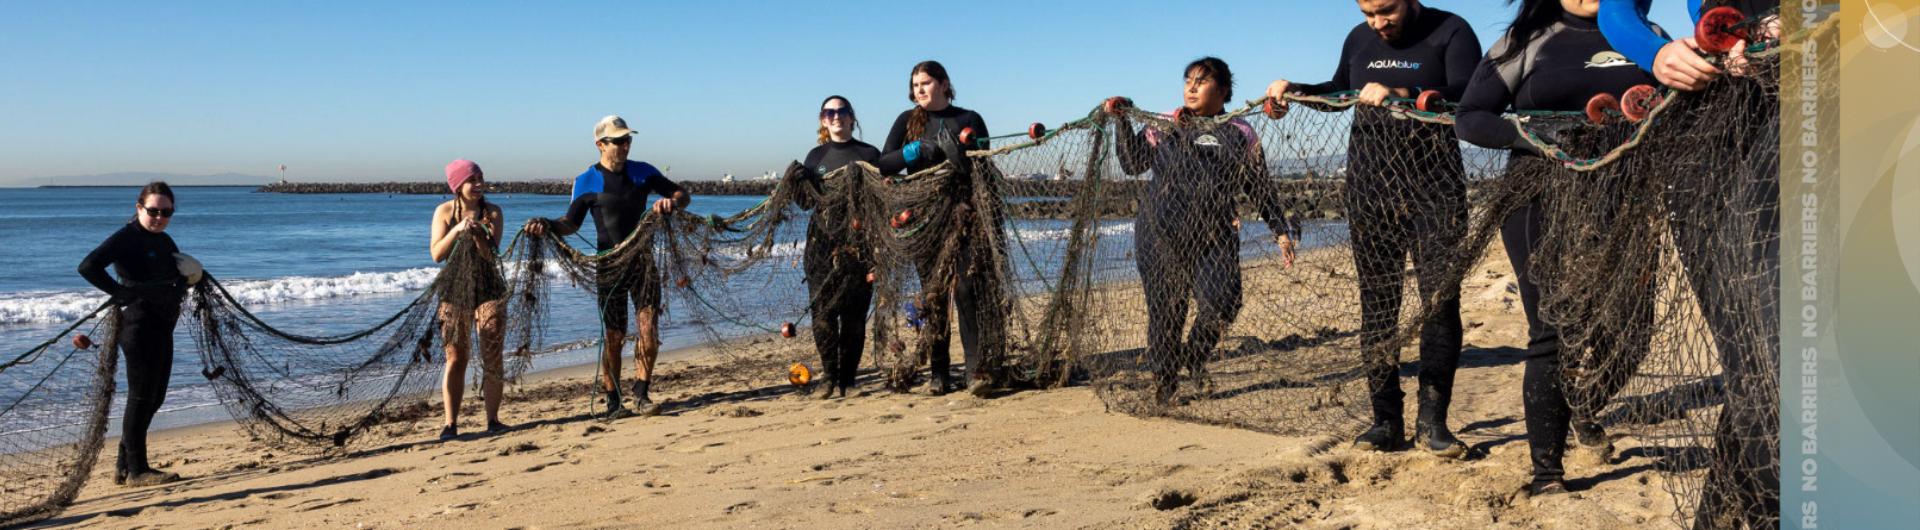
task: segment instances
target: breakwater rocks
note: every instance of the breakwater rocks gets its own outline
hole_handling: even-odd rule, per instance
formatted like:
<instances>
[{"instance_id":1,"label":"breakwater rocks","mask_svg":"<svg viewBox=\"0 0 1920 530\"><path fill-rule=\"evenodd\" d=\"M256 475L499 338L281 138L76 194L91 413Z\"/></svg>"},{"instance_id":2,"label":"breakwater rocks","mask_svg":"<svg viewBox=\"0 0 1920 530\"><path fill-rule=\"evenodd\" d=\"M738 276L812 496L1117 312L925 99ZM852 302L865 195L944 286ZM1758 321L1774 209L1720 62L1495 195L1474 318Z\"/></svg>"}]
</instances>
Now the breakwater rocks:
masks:
<instances>
[{"instance_id":1,"label":"breakwater rocks","mask_svg":"<svg viewBox=\"0 0 1920 530\"><path fill-rule=\"evenodd\" d=\"M1002 193L1010 198L1008 216L1024 219L1070 219L1079 206L1071 199L1084 188L1084 183L1076 181L1008 181L1003 184ZM1336 180L1299 180L1277 183L1276 188L1282 198L1282 206L1295 215L1310 219L1341 218L1343 183ZM380 194L449 195L446 185L436 182L385 182L381 183L276 183L257 188L256 192L303 194ZM1147 181L1111 181L1102 187L1097 218L1129 218L1134 216L1139 204L1139 196ZM695 196L766 196L773 191L775 181L724 182L689 180L678 183ZM491 182L489 192L496 194L568 195L571 191L571 182L558 180ZM1241 218L1256 218L1258 212L1246 201L1239 201Z\"/></svg>"}]
</instances>

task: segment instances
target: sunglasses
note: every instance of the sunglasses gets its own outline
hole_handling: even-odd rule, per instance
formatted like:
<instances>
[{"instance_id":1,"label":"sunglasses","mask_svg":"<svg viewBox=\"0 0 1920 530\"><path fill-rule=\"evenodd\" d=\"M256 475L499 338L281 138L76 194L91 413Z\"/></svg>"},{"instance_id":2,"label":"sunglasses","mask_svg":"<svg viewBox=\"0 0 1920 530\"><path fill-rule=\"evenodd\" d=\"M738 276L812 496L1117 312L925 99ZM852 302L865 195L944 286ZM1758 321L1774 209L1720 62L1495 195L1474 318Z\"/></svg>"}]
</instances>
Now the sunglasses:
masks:
<instances>
[{"instance_id":1,"label":"sunglasses","mask_svg":"<svg viewBox=\"0 0 1920 530\"><path fill-rule=\"evenodd\" d=\"M142 208L150 217L167 218L171 218L175 211L173 208L156 208L144 207Z\"/></svg>"},{"instance_id":2,"label":"sunglasses","mask_svg":"<svg viewBox=\"0 0 1920 530\"><path fill-rule=\"evenodd\" d=\"M821 119L833 119L837 117L850 119L854 117L854 113L849 108L823 108L819 115Z\"/></svg>"},{"instance_id":3,"label":"sunglasses","mask_svg":"<svg viewBox=\"0 0 1920 530\"><path fill-rule=\"evenodd\" d=\"M600 141L611 145L624 146L631 144L631 137L617 137L613 138L605 138Z\"/></svg>"}]
</instances>

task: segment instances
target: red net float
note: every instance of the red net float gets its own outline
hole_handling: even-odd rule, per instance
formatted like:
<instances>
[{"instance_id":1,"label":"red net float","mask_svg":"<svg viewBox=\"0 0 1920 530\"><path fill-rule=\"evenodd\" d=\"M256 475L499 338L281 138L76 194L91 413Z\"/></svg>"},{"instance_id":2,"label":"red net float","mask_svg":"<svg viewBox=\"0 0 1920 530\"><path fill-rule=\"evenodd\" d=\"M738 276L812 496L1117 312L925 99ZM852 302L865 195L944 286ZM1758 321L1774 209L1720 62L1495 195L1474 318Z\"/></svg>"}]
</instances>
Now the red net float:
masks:
<instances>
[{"instance_id":1,"label":"red net float","mask_svg":"<svg viewBox=\"0 0 1920 530\"><path fill-rule=\"evenodd\" d=\"M1027 132L1030 139L1037 140L1046 135L1048 131L1046 127L1041 123L1035 122L1030 125Z\"/></svg>"},{"instance_id":2,"label":"red net float","mask_svg":"<svg viewBox=\"0 0 1920 530\"><path fill-rule=\"evenodd\" d=\"M1612 118L1608 111L1619 108L1619 102L1614 95L1601 93L1592 97L1586 105L1585 113L1589 121L1597 125L1604 125L1610 122Z\"/></svg>"},{"instance_id":3,"label":"red net float","mask_svg":"<svg viewBox=\"0 0 1920 530\"><path fill-rule=\"evenodd\" d=\"M1115 96L1107 99L1103 104L1103 108L1105 112L1111 115L1119 115L1125 109L1133 107L1133 102L1128 98Z\"/></svg>"},{"instance_id":4,"label":"red net float","mask_svg":"<svg viewBox=\"0 0 1920 530\"><path fill-rule=\"evenodd\" d=\"M796 329L794 324L790 322L782 323L780 333L783 338L793 338L796 334Z\"/></svg>"},{"instance_id":5,"label":"red net float","mask_svg":"<svg viewBox=\"0 0 1920 530\"><path fill-rule=\"evenodd\" d=\"M1655 108L1661 104L1662 98L1657 89L1650 85L1635 85L1623 93L1621 100L1621 112L1627 119L1634 122L1639 122L1647 118Z\"/></svg>"},{"instance_id":6,"label":"red net float","mask_svg":"<svg viewBox=\"0 0 1920 530\"><path fill-rule=\"evenodd\" d=\"M1446 103L1441 93L1435 90L1424 90L1418 96L1416 100L1416 108L1421 111L1426 112L1440 112Z\"/></svg>"},{"instance_id":7,"label":"red net float","mask_svg":"<svg viewBox=\"0 0 1920 530\"><path fill-rule=\"evenodd\" d=\"M1736 8L1723 6L1708 10L1701 17L1696 27L1695 40L1701 51L1711 54L1725 54L1741 41L1747 39L1749 31L1741 24L1746 20L1746 16Z\"/></svg>"},{"instance_id":8,"label":"red net float","mask_svg":"<svg viewBox=\"0 0 1920 530\"><path fill-rule=\"evenodd\" d=\"M72 337L71 341L73 346L78 349L85 350L91 349L94 344L90 337L84 334L77 334Z\"/></svg>"},{"instance_id":9,"label":"red net float","mask_svg":"<svg viewBox=\"0 0 1920 530\"><path fill-rule=\"evenodd\" d=\"M1262 110L1264 115L1271 119L1280 119L1284 117L1287 111L1287 107L1278 104L1274 98L1269 98L1263 104Z\"/></svg>"}]
</instances>

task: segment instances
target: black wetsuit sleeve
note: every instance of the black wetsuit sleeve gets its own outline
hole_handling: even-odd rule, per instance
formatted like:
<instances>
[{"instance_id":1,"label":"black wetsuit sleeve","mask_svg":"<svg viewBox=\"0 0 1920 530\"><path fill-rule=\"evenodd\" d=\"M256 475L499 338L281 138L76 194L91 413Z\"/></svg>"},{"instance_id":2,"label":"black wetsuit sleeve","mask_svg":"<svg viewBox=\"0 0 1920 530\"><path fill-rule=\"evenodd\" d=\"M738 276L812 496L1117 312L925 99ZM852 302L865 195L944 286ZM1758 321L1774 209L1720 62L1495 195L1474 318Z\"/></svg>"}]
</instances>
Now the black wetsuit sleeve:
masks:
<instances>
[{"instance_id":1,"label":"black wetsuit sleeve","mask_svg":"<svg viewBox=\"0 0 1920 530\"><path fill-rule=\"evenodd\" d=\"M1115 149L1122 171L1129 176L1140 175L1150 169L1152 150L1145 139L1146 129L1136 132L1131 131L1131 125L1128 120L1123 117L1117 120L1118 128L1115 135L1116 139Z\"/></svg>"},{"instance_id":2,"label":"black wetsuit sleeve","mask_svg":"<svg viewBox=\"0 0 1920 530\"><path fill-rule=\"evenodd\" d=\"M682 187L670 179L664 173L656 172L648 178L648 184L653 192L663 198L669 199L673 199L675 195L684 191Z\"/></svg>"},{"instance_id":3,"label":"black wetsuit sleeve","mask_svg":"<svg viewBox=\"0 0 1920 530\"><path fill-rule=\"evenodd\" d=\"M792 169L796 174L791 175L790 185L796 186L795 203L803 210L812 210L815 206L817 196L821 191L821 177L815 169L822 166L823 160L827 149L827 145L821 145L809 151L804 161Z\"/></svg>"},{"instance_id":4,"label":"black wetsuit sleeve","mask_svg":"<svg viewBox=\"0 0 1920 530\"><path fill-rule=\"evenodd\" d=\"M1512 149L1525 142L1511 123L1500 115L1513 104L1514 95L1500 75L1497 66L1490 60L1484 60L1479 65L1467 90L1460 100L1455 126L1456 134L1459 139L1487 148Z\"/></svg>"},{"instance_id":5,"label":"black wetsuit sleeve","mask_svg":"<svg viewBox=\"0 0 1920 530\"><path fill-rule=\"evenodd\" d=\"M912 111L910 110L899 115L890 130L883 145L880 150L882 153L893 154L903 147L908 140L905 138L908 120Z\"/></svg>"},{"instance_id":6,"label":"black wetsuit sleeve","mask_svg":"<svg viewBox=\"0 0 1920 530\"><path fill-rule=\"evenodd\" d=\"M78 266L78 273L93 286L116 299L126 300L133 298L133 291L114 280L107 270L119 256L123 255L127 240L125 231L121 230L114 233L88 254Z\"/></svg>"},{"instance_id":7,"label":"black wetsuit sleeve","mask_svg":"<svg viewBox=\"0 0 1920 530\"><path fill-rule=\"evenodd\" d=\"M1480 44L1474 31L1464 21L1459 24L1453 36L1448 41L1448 46L1445 52L1446 75L1447 83L1446 87L1427 87L1439 91L1446 101L1461 101L1473 79L1482 54Z\"/></svg>"},{"instance_id":8,"label":"black wetsuit sleeve","mask_svg":"<svg viewBox=\"0 0 1920 530\"><path fill-rule=\"evenodd\" d=\"M1351 32L1343 45L1335 73L1332 79L1326 82L1311 84L1293 84L1291 92L1309 95L1317 95L1352 90L1351 84L1350 65L1356 52L1355 33L1359 32L1357 27L1355 32Z\"/></svg>"},{"instance_id":9,"label":"black wetsuit sleeve","mask_svg":"<svg viewBox=\"0 0 1920 530\"><path fill-rule=\"evenodd\" d=\"M905 138L907 125L912 109L900 114L893 125L874 163L882 175L896 175L906 170L909 166L901 150L909 140Z\"/></svg>"},{"instance_id":10,"label":"black wetsuit sleeve","mask_svg":"<svg viewBox=\"0 0 1920 530\"><path fill-rule=\"evenodd\" d=\"M1254 201L1257 210L1272 232L1298 238L1299 228L1288 215L1281 202L1278 188L1268 176L1265 168L1264 151L1254 139L1247 139L1254 142L1254 146L1243 159L1240 173L1242 177L1241 181L1242 193Z\"/></svg>"},{"instance_id":11,"label":"black wetsuit sleeve","mask_svg":"<svg viewBox=\"0 0 1920 530\"><path fill-rule=\"evenodd\" d=\"M549 219L549 223L564 223L577 231L586 220L588 214L594 206L597 199L597 193L586 193L572 201L563 217L556 219Z\"/></svg>"},{"instance_id":12,"label":"black wetsuit sleeve","mask_svg":"<svg viewBox=\"0 0 1920 530\"><path fill-rule=\"evenodd\" d=\"M909 164L905 161L903 151L895 150L879 155L874 163L876 167L882 175L896 175L907 169Z\"/></svg>"}]
</instances>

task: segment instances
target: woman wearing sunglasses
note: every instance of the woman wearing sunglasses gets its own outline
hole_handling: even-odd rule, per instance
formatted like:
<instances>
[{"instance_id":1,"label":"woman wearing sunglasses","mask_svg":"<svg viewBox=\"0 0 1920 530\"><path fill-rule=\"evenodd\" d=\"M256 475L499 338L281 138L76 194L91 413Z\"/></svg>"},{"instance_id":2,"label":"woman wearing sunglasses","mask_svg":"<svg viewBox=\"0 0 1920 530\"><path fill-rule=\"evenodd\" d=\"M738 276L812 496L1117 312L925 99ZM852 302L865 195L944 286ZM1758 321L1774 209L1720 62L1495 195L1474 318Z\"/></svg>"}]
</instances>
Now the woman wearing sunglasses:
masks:
<instances>
[{"instance_id":1,"label":"woman wearing sunglasses","mask_svg":"<svg viewBox=\"0 0 1920 530\"><path fill-rule=\"evenodd\" d=\"M867 316L873 293L865 278L870 270L867 251L854 237L850 203L859 183L857 178L844 178L836 193L827 194L824 176L857 161L875 163L880 158L878 148L852 137L858 122L849 100L834 94L822 102L819 115L818 146L810 151L802 164L791 165L786 175L788 182L801 188L795 199L801 208L815 211L808 227L804 268L810 292L814 340L821 357L822 383L818 398L828 399L837 391L842 398L855 384L857 371L863 351Z\"/></svg>"},{"instance_id":2,"label":"woman wearing sunglasses","mask_svg":"<svg viewBox=\"0 0 1920 530\"><path fill-rule=\"evenodd\" d=\"M155 181L142 188L136 202L135 217L87 255L77 270L92 285L111 296L111 302L122 309L116 337L124 358L127 392L119 451L114 474L114 483L139 487L180 481L178 474L153 470L147 457L147 431L166 394L173 363L173 334L190 275L198 279L198 263L182 254L165 231L175 210L174 196L167 183ZM118 282L106 271L113 266Z\"/></svg>"},{"instance_id":3,"label":"woman wearing sunglasses","mask_svg":"<svg viewBox=\"0 0 1920 530\"><path fill-rule=\"evenodd\" d=\"M507 286L496 267L479 267L472 291L452 293L450 299L443 299L439 309L446 360L443 376L443 397L445 420L438 439L446 441L456 438L459 413L474 330L477 324L483 368L482 391L488 434L499 434L509 428L498 420L504 377L502 358L505 323L504 302ZM462 248L476 250L474 259L493 260L501 241L503 225L502 210L485 200L485 184L482 171L474 162L462 159L449 163L445 169L448 186L456 197L438 206L434 214L429 256L436 262L444 262Z\"/></svg>"}]
</instances>

